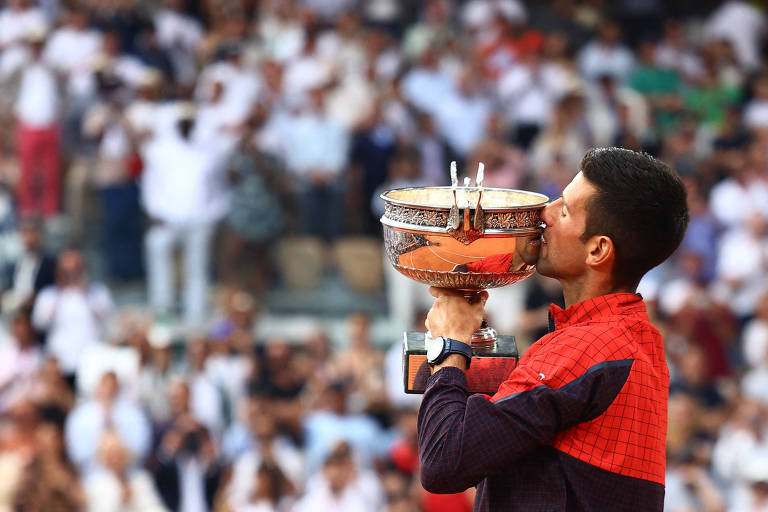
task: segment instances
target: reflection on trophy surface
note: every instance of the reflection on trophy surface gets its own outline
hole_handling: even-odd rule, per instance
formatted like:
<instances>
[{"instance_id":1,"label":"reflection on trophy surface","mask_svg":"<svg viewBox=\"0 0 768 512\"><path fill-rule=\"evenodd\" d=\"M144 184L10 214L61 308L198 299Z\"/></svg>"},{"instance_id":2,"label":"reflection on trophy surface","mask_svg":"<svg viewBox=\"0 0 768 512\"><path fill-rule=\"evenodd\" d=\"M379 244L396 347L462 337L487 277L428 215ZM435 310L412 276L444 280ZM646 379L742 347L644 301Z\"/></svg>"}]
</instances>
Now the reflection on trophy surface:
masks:
<instances>
[{"instance_id":1,"label":"reflection on trophy surface","mask_svg":"<svg viewBox=\"0 0 768 512\"><path fill-rule=\"evenodd\" d=\"M455 161L451 166L451 187L421 187L391 190L384 193L385 211L382 220L385 248L389 260L395 269L410 278L429 285L460 290L469 301L481 290L508 285L525 279L535 271L542 229L541 212L548 201L547 197L539 193L509 189L483 188L483 163L480 164L474 187L466 177L463 187L458 185ZM483 327L472 336L472 345L476 356L469 374L476 374L475 384L483 388L493 385L488 380L491 374L498 374L500 368L509 368L509 361L481 361L475 365L475 359L518 359L513 336L501 336L484 323ZM419 360L409 356L425 354L429 338L422 333L405 333L404 360L406 392L423 392L423 386L413 385L417 373L412 366ZM472 375L468 375L471 390L487 391L483 389L474 389ZM421 364L427 364L425 355Z\"/></svg>"}]
</instances>

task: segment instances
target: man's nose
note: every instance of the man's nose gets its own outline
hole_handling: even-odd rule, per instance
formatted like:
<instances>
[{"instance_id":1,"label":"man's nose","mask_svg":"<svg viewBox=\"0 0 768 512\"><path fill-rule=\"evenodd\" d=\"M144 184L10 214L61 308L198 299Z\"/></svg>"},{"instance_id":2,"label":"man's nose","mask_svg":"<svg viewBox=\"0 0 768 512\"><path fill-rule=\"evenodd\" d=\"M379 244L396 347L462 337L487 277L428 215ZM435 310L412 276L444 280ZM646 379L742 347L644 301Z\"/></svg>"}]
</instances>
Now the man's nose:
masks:
<instances>
[{"instance_id":1,"label":"man's nose","mask_svg":"<svg viewBox=\"0 0 768 512\"><path fill-rule=\"evenodd\" d=\"M546 223L547 227L552 225L553 217L553 207L556 202L550 202L542 211L542 220Z\"/></svg>"}]
</instances>

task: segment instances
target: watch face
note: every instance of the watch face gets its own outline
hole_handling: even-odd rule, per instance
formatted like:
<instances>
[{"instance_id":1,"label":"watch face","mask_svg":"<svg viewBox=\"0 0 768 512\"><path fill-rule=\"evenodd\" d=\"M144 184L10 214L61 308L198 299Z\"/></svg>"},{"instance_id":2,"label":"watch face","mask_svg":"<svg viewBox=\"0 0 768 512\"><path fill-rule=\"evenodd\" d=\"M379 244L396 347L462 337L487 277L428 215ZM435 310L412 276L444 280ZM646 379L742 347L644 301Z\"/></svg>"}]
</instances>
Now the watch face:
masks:
<instances>
[{"instance_id":1,"label":"watch face","mask_svg":"<svg viewBox=\"0 0 768 512\"><path fill-rule=\"evenodd\" d=\"M444 338L440 336L433 339L430 344L427 350L427 360L430 362L435 362L439 357L443 351L444 343Z\"/></svg>"}]
</instances>

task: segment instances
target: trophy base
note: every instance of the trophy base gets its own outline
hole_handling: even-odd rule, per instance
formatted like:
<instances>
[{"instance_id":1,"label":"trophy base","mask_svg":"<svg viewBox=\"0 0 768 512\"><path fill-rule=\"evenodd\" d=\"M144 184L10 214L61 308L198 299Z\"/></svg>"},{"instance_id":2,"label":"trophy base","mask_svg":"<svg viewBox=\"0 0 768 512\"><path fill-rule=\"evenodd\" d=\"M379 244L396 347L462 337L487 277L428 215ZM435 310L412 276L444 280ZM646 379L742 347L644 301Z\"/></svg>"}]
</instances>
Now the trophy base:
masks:
<instances>
[{"instance_id":1,"label":"trophy base","mask_svg":"<svg viewBox=\"0 0 768 512\"><path fill-rule=\"evenodd\" d=\"M494 394L502 383L516 367L519 356L514 336L506 335L497 335L495 343L486 347L478 347L473 343L473 356L470 368L467 373L469 392L476 393ZM405 392L411 394L424 394L427 379L430 375L430 369L426 359L426 344L424 332L405 332L403 342L403 367Z\"/></svg>"}]
</instances>

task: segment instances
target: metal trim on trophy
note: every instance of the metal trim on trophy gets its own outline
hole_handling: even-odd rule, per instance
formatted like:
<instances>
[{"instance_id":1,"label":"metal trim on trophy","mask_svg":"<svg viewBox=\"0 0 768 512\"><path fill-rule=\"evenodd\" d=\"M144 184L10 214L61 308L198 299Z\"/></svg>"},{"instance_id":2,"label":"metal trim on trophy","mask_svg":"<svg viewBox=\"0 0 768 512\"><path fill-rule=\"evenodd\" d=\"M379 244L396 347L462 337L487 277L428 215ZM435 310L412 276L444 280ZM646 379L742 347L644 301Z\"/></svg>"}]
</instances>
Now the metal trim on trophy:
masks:
<instances>
[{"instance_id":1,"label":"metal trim on trophy","mask_svg":"<svg viewBox=\"0 0 768 512\"><path fill-rule=\"evenodd\" d=\"M523 190L483 187L484 167L480 162L473 187L470 178L465 178L463 187L458 185L456 162L451 162L451 187L417 187L389 190L380 196L385 202L385 212L381 219L386 254L393 267L405 276L428 285L460 290L470 302L481 290L509 285L527 278L534 272L540 246L538 242L543 228L541 212L550 199L545 195ZM517 364L518 352L513 336L499 335L485 323L472 337L473 361L467 375L470 392L493 393ZM409 393L423 393L429 372L425 354L431 339L428 333L408 332L404 334L403 359L405 391Z\"/></svg>"}]
</instances>

